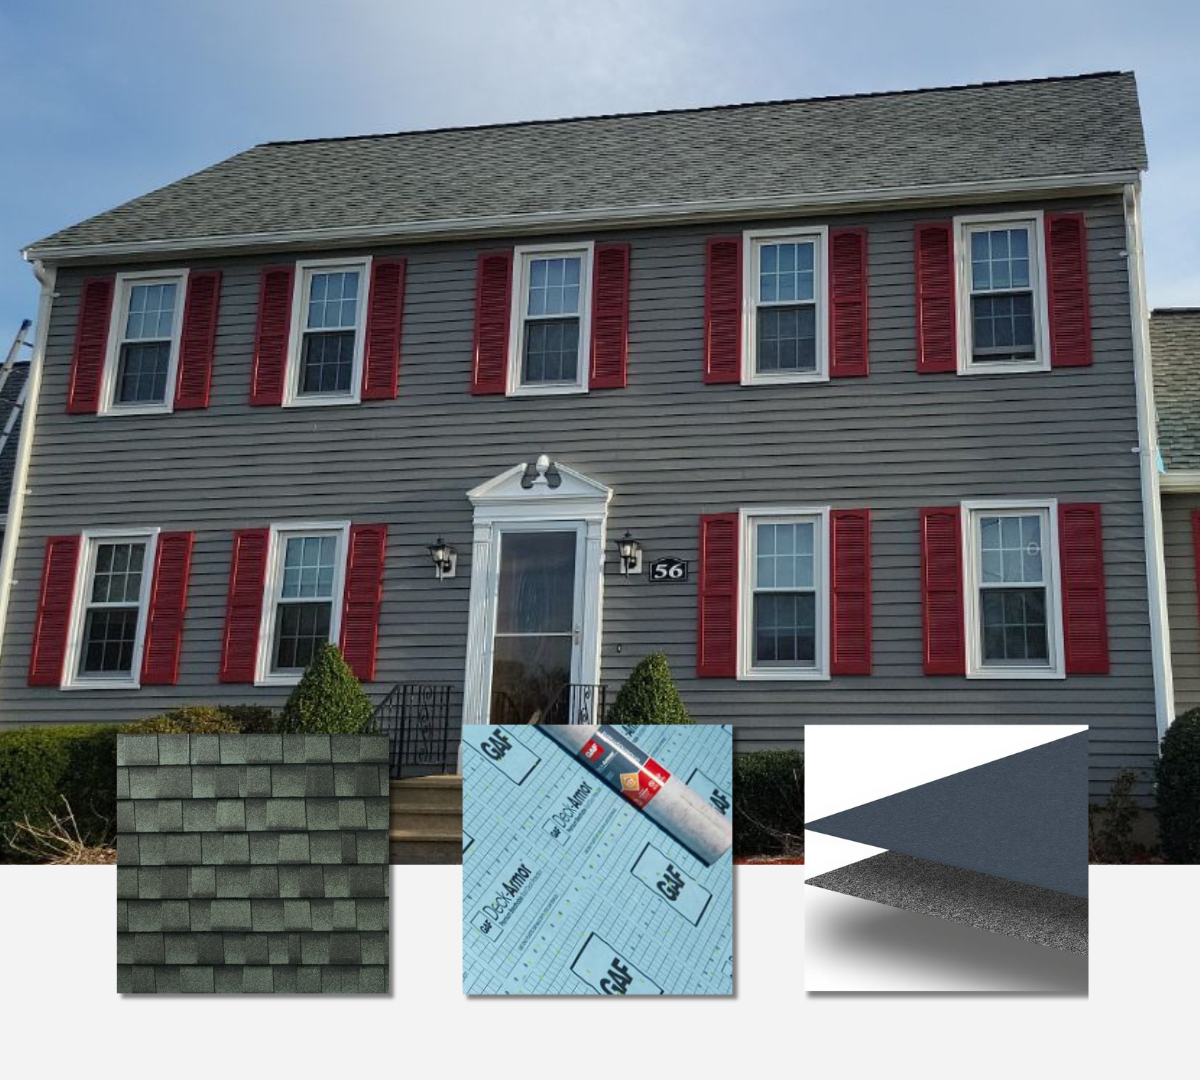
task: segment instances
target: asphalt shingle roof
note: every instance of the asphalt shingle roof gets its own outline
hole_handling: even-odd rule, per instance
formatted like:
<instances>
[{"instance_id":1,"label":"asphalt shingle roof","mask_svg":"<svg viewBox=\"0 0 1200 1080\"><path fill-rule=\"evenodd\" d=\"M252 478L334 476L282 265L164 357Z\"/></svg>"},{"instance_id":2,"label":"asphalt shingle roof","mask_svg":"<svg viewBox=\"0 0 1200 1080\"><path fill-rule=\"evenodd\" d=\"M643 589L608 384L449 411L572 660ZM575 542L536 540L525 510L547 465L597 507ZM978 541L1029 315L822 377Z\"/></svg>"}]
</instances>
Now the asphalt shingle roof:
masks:
<instances>
[{"instance_id":1,"label":"asphalt shingle roof","mask_svg":"<svg viewBox=\"0 0 1200 1080\"><path fill-rule=\"evenodd\" d=\"M311 229L409 225L563 212L614 212L730 199L763 200L873 192L976 181L991 182L1144 170L1146 155L1133 74L1111 72L1051 79L682 110L259 145L190 176L34 243L33 250L63 246L183 241Z\"/></svg>"},{"instance_id":2,"label":"asphalt shingle roof","mask_svg":"<svg viewBox=\"0 0 1200 1080\"><path fill-rule=\"evenodd\" d=\"M1160 447L1166 467L1171 471L1200 470L1200 308L1156 309L1150 318L1150 341Z\"/></svg>"}]
</instances>

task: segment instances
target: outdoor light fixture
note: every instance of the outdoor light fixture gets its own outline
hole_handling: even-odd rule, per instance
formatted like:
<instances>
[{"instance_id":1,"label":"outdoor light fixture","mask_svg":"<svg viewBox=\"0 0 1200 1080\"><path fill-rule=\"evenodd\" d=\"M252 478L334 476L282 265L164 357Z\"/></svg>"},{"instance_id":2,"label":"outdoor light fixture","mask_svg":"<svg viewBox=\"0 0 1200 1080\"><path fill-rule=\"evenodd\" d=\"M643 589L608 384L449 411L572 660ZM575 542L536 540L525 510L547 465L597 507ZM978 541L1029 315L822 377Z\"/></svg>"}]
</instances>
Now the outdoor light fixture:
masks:
<instances>
[{"instance_id":1,"label":"outdoor light fixture","mask_svg":"<svg viewBox=\"0 0 1200 1080\"><path fill-rule=\"evenodd\" d=\"M439 536L435 543L429 546L428 550L436 568L436 576L438 580L455 577L457 555L455 549L449 545Z\"/></svg>"},{"instance_id":2,"label":"outdoor light fixture","mask_svg":"<svg viewBox=\"0 0 1200 1080\"><path fill-rule=\"evenodd\" d=\"M621 575L640 574L642 566L642 552L641 545L627 529L623 536L617 541L617 545L621 560Z\"/></svg>"}]
</instances>

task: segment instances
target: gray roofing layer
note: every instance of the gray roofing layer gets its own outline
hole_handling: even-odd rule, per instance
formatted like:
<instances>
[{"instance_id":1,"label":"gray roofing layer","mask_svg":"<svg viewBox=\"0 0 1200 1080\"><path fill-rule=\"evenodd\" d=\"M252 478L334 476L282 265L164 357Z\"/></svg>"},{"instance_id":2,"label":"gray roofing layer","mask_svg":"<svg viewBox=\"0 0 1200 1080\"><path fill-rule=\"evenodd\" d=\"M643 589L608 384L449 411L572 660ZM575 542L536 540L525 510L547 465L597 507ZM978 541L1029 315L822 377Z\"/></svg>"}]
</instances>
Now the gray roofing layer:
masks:
<instances>
[{"instance_id":1,"label":"gray roofing layer","mask_svg":"<svg viewBox=\"0 0 1200 1080\"><path fill-rule=\"evenodd\" d=\"M304 230L409 225L563 212L613 212L732 199L765 201L971 182L999 182L1141 170L1147 163L1134 75L1110 72L1030 81L380 135L264 144L41 240L32 247L178 241Z\"/></svg>"},{"instance_id":2,"label":"gray roofing layer","mask_svg":"<svg viewBox=\"0 0 1200 1080\"><path fill-rule=\"evenodd\" d=\"M1200 470L1200 308L1184 309L1159 309L1152 312L1150 323L1150 337L1154 386L1160 447L1168 471Z\"/></svg>"},{"instance_id":3,"label":"gray roofing layer","mask_svg":"<svg viewBox=\"0 0 1200 1080\"><path fill-rule=\"evenodd\" d=\"M28 362L21 362L14 365L5 384L0 390L0 439L4 439L4 431L17 406L27 382L30 366ZM15 468L16 454L19 439L21 416L18 412L15 422L0 451L0 519L7 513L8 503Z\"/></svg>"}]
</instances>

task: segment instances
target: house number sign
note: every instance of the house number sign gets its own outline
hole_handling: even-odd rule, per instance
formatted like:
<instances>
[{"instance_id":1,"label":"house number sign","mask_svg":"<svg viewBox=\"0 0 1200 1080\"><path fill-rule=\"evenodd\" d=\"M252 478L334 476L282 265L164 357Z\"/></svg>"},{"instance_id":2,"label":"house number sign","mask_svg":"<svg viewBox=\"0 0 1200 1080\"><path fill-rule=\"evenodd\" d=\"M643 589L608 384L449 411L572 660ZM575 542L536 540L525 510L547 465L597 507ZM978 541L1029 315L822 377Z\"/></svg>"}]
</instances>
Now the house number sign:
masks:
<instances>
[{"instance_id":1,"label":"house number sign","mask_svg":"<svg viewBox=\"0 0 1200 1080\"><path fill-rule=\"evenodd\" d=\"M665 557L651 562L649 570L649 581L654 582L683 582L688 580L688 563L675 557Z\"/></svg>"}]
</instances>

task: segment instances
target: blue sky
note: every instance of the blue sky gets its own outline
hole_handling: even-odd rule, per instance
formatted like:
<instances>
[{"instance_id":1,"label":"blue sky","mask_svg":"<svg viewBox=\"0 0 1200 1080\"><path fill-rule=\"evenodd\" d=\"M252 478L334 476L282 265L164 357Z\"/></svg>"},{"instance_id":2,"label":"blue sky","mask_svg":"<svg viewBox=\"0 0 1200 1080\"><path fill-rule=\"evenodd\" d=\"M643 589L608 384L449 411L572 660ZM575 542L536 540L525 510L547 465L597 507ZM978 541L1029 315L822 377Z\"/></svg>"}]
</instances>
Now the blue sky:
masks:
<instances>
[{"instance_id":1,"label":"blue sky","mask_svg":"<svg viewBox=\"0 0 1200 1080\"><path fill-rule=\"evenodd\" d=\"M22 245L261 141L904 88L1115 69L1137 71L1151 162L1145 185L1148 276L1154 305L1200 305L1200 4L1175 0L1006 3L782 2L742 0L738 3L595 0L585 6L516 0L481 3L205 0L185 4L118 1L21 3L3 0L0 23L6 61L0 72L0 119L4 164L0 187L0 347L5 349L21 318L36 313L36 287L18 252Z\"/></svg>"}]
</instances>

